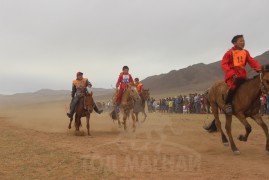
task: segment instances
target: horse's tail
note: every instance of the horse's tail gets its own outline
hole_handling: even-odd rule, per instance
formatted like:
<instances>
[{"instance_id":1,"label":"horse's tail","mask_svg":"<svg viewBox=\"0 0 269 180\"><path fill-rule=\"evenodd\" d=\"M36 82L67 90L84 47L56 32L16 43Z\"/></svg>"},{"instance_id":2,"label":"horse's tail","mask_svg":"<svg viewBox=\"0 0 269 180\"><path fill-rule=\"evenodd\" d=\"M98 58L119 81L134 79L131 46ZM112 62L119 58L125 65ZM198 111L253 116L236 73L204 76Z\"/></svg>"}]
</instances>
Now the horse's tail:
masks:
<instances>
[{"instance_id":1,"label":"horse's tail","mask_svg":"<svg viewBox=\"0 0 269 180\"><path fill-rule=\"evenodd\" d=\"M117 114L115 110L113 110L110 114L110 115L113 120L117 120Z\"/></svg>"}]
</instances>

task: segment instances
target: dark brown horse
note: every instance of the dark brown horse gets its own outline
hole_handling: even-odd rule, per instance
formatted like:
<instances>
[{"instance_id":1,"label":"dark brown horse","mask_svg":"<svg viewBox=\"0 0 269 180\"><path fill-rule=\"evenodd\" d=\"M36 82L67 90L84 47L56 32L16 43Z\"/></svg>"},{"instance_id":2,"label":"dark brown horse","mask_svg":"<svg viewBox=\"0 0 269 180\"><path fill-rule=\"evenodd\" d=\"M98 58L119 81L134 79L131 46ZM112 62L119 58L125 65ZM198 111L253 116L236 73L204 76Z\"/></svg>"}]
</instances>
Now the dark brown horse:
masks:
<instances>
[{"instance_id":1,"label":"dark brown horse","mask_svg":"<svg viewBox=\"0 0 269 180\"><path fill-rule=\"evenodd\" d=\"M147 115L145 111L146 101L150 100L150 96L149 89L143 89L141 93L139 93L141 101L136 101L134 109L134 113L136 117L136 122L140 121L138 119L138 115L140 112L143 113L144 117L144 120L141 122L145 122L145 121L147 117Z\"/></svg>"},{"instance_id":2,"label":"dark brown horse","mask_svg":"<svg viewBox=\"0 0 269 180\"><path fill-rule=\"evenodd\" d=\"M268 128L266 124L265 124L259 111L261 106L260 99L260 95L263 93L267 94L269 89L269 65L267 65L262 67L262 72L257 76L252 79L246 80L238 89L234 97L233 102L233 115L236 116L245 127L246 131L245 135L241 135L237 138L241 141L247 141L249 135L251 131L251 127L246 118L249 117L253 119L263 130L265 134L266 140L266 151L269 155L269 141ZM221 127L221 123L219 119L219 115L218 108L224 110L225 104L225 99L227 95L228 87L225 82L219 81L214 84L208 91L208 99L214 115L215 119L215 123L217 127L221 134L223 144L226 146L229 146L228 140L223 131ZM232 115L225 114L226 118L226 123L225 128L230 141L231 149L234 153L234 154L239 155L240 153L239 149L235 145L231 132Z\"/></svg>"},{"instance_id":3,"label":"dark brown horse","mask_svg":"<svg viewBox=\"0 0 269 180\"><path fill-rule=\"evenodd\" d=\"M86 117L86 124L89 137L91 135L90 130L90 114L92 113L93 109L94 102L93 100L92 93L88 93L88 91L85 95L80 98L75 110L75 127L77 132L79 132L79 128L82 126L81 122L81 118L84 117ZM70 130L71 128L71 126L72 120L70 120L69 127Z\"/></svg>"}]
</instances>

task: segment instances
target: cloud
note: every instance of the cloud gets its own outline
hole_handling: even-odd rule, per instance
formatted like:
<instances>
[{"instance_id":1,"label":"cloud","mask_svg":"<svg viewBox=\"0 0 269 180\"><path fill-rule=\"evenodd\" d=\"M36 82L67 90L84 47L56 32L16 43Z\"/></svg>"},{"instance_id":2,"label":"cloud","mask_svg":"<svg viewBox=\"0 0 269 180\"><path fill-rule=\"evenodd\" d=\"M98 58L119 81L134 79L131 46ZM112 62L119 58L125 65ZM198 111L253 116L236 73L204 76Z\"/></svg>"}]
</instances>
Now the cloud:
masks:
<instances>
[{"instance_id":1,"label":"cloud","mask_svg":"<svg viewBox=\"0 0 269 180\"><path fill-rule=\"evenodd\" d=\"M265 0L260 0L248 2L241 0L235 1L229 0L223 1L203 0L205 1L187 0L178 1L168 0L135 0L131 1L121 0L99 0L85 1L61 0L57 1L11 0L0 2L0 58L1 64L0 71L1 75L0 80L6 82L5 86L0 88L0 93L9 93L29 91L34 91L42 88L61 89L69 89L72 80L77 71L83 71L96 87L108 88L115 83L123 65L129 65L133 76L137 76L142 79L148 76L167 72L173 69L179 69L195 63L203 62L208 63L222 59L223 54L231 47L230 40L234 34L244 34L247 42L247 48L254 57L269 49L269 39L266 33L269 31L268 19L269 13L267 9L269 2ZM15 84L8 82L24 82L19 87ZM26 81L28 85L22 88ZM40 79L42 83L37 82Z\"/></svg>"}]
</instances>

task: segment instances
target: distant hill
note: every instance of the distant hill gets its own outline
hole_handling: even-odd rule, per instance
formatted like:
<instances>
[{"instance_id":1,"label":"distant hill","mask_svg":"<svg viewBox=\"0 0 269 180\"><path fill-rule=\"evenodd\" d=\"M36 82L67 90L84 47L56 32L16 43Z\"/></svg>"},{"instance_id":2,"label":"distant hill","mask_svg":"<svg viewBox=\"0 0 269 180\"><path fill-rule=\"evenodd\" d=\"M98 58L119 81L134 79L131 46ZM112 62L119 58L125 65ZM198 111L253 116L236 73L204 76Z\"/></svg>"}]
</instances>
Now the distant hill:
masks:
<instances>
[{"instance_id":1,"label":"distant hill","mask_svg":"<svg viewBox=\"0 0 269 180\"><path fill-rule=\"evenodd\" d=\"M41 89L41 90L31 93L19 93L12 95L0 95L0 110L5 107L6 109L10 106L14 107L15 106L22 106L30 104L42 103L46 103L59 101L64 102L67 104L70 102L71 98L71 91L65 90L57 90L45 89ZM97 101L101 101L109 99L111 99L113 91L115 90L110 89L94 88L92 89L94 98Z\"/></svg>"},{"instance_id":2,"label":"distant hill","mask_svg":"<svg viewBox=\"0 0 269 180\"><path fill-rule=\"evenodd\" d=\"M190 66L182 69L170 71L169 73L152 76L147 78L142 81L145 87L150 89L152 94L173 94L177 93L198 92L203 91L207 89L216 81L224 78L224 74L221 68L221 60L213 63L207 64L201 63ZM262 64L269 64L269 51L268 51L254 58ZM252 76L256 73L247 67L247 71L249 72L249 76Z\"/></svg>"}]
</instances>

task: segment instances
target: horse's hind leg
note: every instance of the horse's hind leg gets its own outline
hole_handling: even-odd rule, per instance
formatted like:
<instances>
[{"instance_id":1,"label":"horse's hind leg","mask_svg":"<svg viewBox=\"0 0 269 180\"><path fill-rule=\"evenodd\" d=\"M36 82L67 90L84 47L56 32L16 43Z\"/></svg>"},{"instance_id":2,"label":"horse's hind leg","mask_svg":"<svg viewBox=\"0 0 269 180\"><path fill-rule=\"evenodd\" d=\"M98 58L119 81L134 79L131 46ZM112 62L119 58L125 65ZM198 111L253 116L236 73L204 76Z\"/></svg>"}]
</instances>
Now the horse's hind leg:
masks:
<instances>
[{"instance_id":1,"label":"horse's hind leg","mask_svg":"<svg viewBox=\"0 0 269 180\"><path fill-rule=\"evenodd\" d=\"M258 114L253 117L251 118L255 120L256 123L257 121L257 124L261 126L265 134L266 138L266 151L269 156L269 139L268 128L266 124L264 122L260 114Z\"/></svg>"},{"instance_id":2,"label":"horse's hind leg","mask_svg":"<svg viewBox=\"0 0 269 180\"><path fill-rule=\"evenodd\" d=\"M229 144L227 138L224 133L221 127L221 123L219 117L218 108L219 107L215 104L210 107L212 107L212 111L215 118L215 123L216 125L218 130L220 131L222 139L222 143L226 146L230 145Z\"/></svg>"},{"instance_id":3,"label":"horse's hind leg","mask_svg":"<svg viewBox=\"0 0 269 180\"><path fill-rule=\"evenodd\" d=\"M146 114L145 110L143 111L144 117L143 123L144 121L145 123L146 117L147 119L147 114Z\"/></svg>"},{"instance_id":4,"label":"horse's hind leg","mask_svg":"<svg viewBox=\"0 0 269 180\"><path fill-rule=\"evenodd\" d=\"M135 112L136 123L137 122L139 122L138 116L138 112Z\"/></svg>"},{"instance_id":5,"label":"horse's hind leg","mask_svg":"<svg viewBox=\"0 0 269 180\"><path fill-rule=\"evenodd\" d=\"M241 141L245 141L245 143L248 139L249 134L251 133L252 129L250 125L247 121L245 116L243 114L239 114L236 116L245 127L246 131L246 134L245 135L241 135L237 138Z\"/></svg>"},{"instance_id":6,"label":"horse's hind leg","mask_svg":"<svg viewBox=\"0 0 269 180\"><path fill-rule=\"evenodd\" d=\"M240 152L236 146L233 139L231 132L231 130L232 116L230 115L226 115L226 126L225 126L227 134L228 135L231 146L231 148L235 155L239 155L240 153Z\"/></svg>"},{"instance_id":7,"label":"horse's hind leg","mask_svg":"<svg viewBox=\"0 0 269 180\"><path fill-rule=\"evenodd\" d=\"M123 119L124 130L127 130L127 126L126 119L127 121L127 116L126 112L124 112Z\"/></svg>"}]
</instances>

